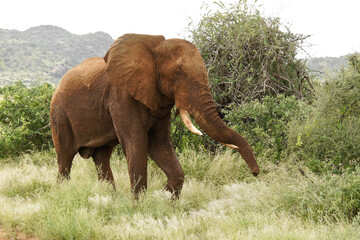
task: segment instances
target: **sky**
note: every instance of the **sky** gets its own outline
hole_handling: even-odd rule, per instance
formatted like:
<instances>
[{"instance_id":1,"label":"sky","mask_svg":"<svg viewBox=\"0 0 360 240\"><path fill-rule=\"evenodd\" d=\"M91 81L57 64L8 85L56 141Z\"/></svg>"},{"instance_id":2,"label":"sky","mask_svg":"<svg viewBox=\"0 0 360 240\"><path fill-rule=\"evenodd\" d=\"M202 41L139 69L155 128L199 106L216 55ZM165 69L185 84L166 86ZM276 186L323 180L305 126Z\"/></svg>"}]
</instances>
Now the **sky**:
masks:
<instances>
[{"instance_id":1,"label":"sky","mask_svg":"<svg viewBox=\"0 0 360 240\"><path fill-rule=\"evenodd\" d=\"M194 22L198 21L204 11L201 7L205 1L212 8L216 9L217 5L213 4L213 0L207 1L201 0L79 0L0 0L0 29L14 29L23 31L31 27L42 25L54 25L65 29L75 34L83 34L100 31L109 33L114 39L126 33L160 34L168 38L183 38L190 20ZM310 35L305 46L306 53L305 57L322 57L326 56L335 57L355 52L360 52L360 0L258 0L257 3L261 5L260 10L264 16L273 17L280 17L283 23L289 26L292 32ZM224 4L233 3L238 0L222 0Z\"/></svg>"}]
</instances>

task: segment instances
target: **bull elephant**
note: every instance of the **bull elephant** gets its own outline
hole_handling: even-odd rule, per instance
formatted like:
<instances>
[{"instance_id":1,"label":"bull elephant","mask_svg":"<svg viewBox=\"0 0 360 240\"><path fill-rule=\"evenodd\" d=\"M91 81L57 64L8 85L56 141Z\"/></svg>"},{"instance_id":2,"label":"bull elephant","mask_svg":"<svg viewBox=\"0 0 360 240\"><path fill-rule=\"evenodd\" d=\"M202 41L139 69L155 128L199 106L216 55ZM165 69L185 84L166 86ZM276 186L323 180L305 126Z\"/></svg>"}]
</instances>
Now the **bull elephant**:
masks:
<instances>
[{"instance_id":1,"label":"bull elephant","mask_svg":"<svg viewBox=\"0 0 360 240\"><path fill-rule=\"evenodd\" d=\"M114 180L110 165L110 157L114 147L120 143L127 159L129 176L132 190L136 196L147 187L147 159L148 155L156 163L167 176L167 183L166 187L176 198L180 193L184 179L184 173L175 154L170 137L170 124L171 110L175 105L186 127L195 134L202 134L192 123L189 114L200 127L204 131L213 139L229 147L237 149L255 176L259 173L259 168L249 144L243 137L228 127L221 120L216 110L209 88L206 69L198 49L194 45L187 41L179 39L171 39L167 40L162 36L126 34L115 41L108 51L104 58L96 57L87 59L67 72L61 80L52 98L50 114L53 140L58 159L59 171L59 178L69 178L70 171L74 157L78 152L84 158L92 157L98 172L98 177L114 184Z\"/></svg>"}]
</instances>

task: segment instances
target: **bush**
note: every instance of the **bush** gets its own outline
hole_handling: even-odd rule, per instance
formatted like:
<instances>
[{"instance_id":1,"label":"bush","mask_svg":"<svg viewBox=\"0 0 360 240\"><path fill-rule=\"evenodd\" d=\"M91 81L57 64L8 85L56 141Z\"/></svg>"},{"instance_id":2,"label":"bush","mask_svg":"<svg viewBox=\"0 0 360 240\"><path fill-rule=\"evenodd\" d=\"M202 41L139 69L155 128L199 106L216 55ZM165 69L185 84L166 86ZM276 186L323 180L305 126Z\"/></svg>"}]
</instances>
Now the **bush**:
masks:
<instances>
[{"instance_id":1,"label":"bush","mask_svg":"<svg viewBox=\"0 0 360 240\"><path fill-rule=\"evenodd\" d=\"M298 115L301 106L306 104L304 102L297 100L294 96L286 97L283 95L279 95L275 97L265 96L261 102L257 100L241 105L231 105L228 110L224 111L225 115L224 119L229 122L229 125L245 137L253 148L257 156L263 156L274 162L280 161L282 153L287 147L287 128L288 124L294 116Z\"/></svg>"},{"instance_id":2,"label":"bush","mask_svg":"<svg viewBox=\"0 0 360 240\"><path fill-rule=\"evenodd\" d=\"M176 116L174 110L173 110L171 126L171 133L170 131L172 141L175 149L179 151L183 151L185 149L190 145L196 148L196 149L203 148L206 141L205 136L199 136L194 134L187 129L182 120L180 116ZM193 120L194 126L195 124L198 129L200 129L196 124Z\"/></svg>"},{"instance_id":3,"label":"bush","mask_svg":"<svg viewBox=\"0 0 360 240\"><path fill-rule=\"evenodd\" d=\"M295 153L300 160L305 160L310 168L316 171L320 172L326 169L330 169L335 172L340 173L347 169L353 169L360 161L360 72L356 67L360 63L360 59L359 55L355 55L350 58L350 67L341 71L334 77L324 82L318 90L318 98L314 103L308 115L297 119L292 122L289 133L289 146L291 146L291 151Z\"/></svg>"},{"instance_id":4,"label":"bush","mask_svg":"<svg viewBox=\"0 0 360 240\"><path fill-rule=\"evenodd\" d=\"M3 87L2 87L0 92L3 94L3 100L0 100L0 157L4 157L21 153L28 150L36 150L47 149L52 146L50 122L49 117L50 105L51 97L54 91L54 87L49 84L45 83L32 88L26 88L20 81L12 85Z\"/></svg>"},{"instance_id":5,"label":"bush","mask_svg":"<svg viewBox=\"0 0 360 240\"><path fill-rule=\"evenodd\" d=\"M301 175L297 178L291 178L287 177L286 181L281 181L278 176L277 179L279 182L276 190L278 198L277 202L279 209L283 209L295 215L306 219L310 219L316 222L327 221L340 221L344 220L357 221L356 217L360 217L360 185L359 183L360 169L356 168L354 172L350 173L344 173L343 175L339 175L328 172L320 175L316 174L308 173L305 177Z\"/></svg>"},{"instance_id":6,"label":"bush","mask_svg":"<svg viewBox=\"0 0 360 240\"><path fill-rule=\"evenodd\" d=\"M217 3L222 9L215 12L207 11L197 25L192 24L190 32L192 40L199 49L206 64L209 72L209 78L213 95L216 101L222 108L232 102L239 103L263 98L265 96L275 96L282 93L286 96L293 95L299 98L306 97L311 91L311 85L304 61L296 59L297 53L302 49L302 45L307 36L292 33L287 26L283 25L278 18L269 18L261 16L257 6L248 4L246 0L240 0L235 4L227 7L221 3Z\"/></svg>"}]
</instances>

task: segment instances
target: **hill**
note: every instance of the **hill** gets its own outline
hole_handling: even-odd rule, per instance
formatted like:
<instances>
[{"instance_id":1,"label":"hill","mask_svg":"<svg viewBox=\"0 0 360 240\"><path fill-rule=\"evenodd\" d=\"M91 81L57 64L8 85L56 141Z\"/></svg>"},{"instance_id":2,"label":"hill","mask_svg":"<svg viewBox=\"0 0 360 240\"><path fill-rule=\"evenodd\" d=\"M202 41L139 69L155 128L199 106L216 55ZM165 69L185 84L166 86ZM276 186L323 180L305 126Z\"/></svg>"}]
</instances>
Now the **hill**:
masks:
<instances>
[{"instance_id":1,"label":"hill","mask_svg":"<svg viewBox=\"0 0 360 240\"><path fill-rule=\"evenodd\" d=\"M348 58L351 54L343 56L337 57L325 57L311 58L307 60L307 67L311 70L313 70L320 73L320 75L323 75L328 73L330 74L336 72L342 68L343 67L347 67L348 65Z\"/></svg>"},{"instance_id":2,"label":"hill","mask_svg":"<svg viewBox=\"0 0 360 240\"><path fill-rule=\"evenodd\" d=\"M10 30L0 29L0 85L4 85L21 79L26 85L30 85L37 80L43 80L57 84L66 71L89 57L98 56L104 56L109 47L114 41L109 34L102 32L91 33L82 35L73 34L61 28L54 26L45 25L31 28L25 31Z\"/></svg>"},{"instance_id":3,"label":"hill","mask_svg":"<svg viewBox=\"0 0 360 240\"><path fill-rule=\"evenodd\" d=\"M104 56L106 52L114 41L109 34L102 32L91 33L82 35L73 34L59 27L47 25L34 27L24 31L0 29L0 86L20 80L27 85L33 85L38 79L57 84L66 71L78 64L87 58L95 56ZM320 78L325 73L332 73L338 70L343 66L347 67L347 59L348 55L339 57L324 57L307 59L307 67L320 73Z\"/></svg>"}]
</instances>

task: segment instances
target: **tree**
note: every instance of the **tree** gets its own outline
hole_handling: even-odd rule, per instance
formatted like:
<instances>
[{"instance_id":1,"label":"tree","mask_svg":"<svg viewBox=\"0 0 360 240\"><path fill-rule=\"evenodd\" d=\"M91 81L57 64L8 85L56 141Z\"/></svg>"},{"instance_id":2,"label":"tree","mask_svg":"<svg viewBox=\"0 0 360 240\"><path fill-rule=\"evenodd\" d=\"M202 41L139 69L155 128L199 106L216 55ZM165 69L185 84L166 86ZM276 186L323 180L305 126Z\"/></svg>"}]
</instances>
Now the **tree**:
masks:
<instances>
[{"instance_id":1,"label":"tree","mask_svg":"<svg viewBox=\"0 0 360 240\"><path fill-rule=\"evenodd\" d=\"M311 91L312 87L304 61L296 59L297 53L302 49L302 45L307 36L290 32L289 28L281 23L279 18L270 18L261 16L257 4L251 5L245 0L241 0L236 3L227 7L220 2L216 3L221 9L214 12L207 10L198 24L191 23L190 31L192 40L199 49L208 69L210 82L213 95L222 109L231 102L240 103L262 98L269 95L274 96L280 94L287 96L294 95L298 98L305 98Z\"/></svg>"}]
</instances>

